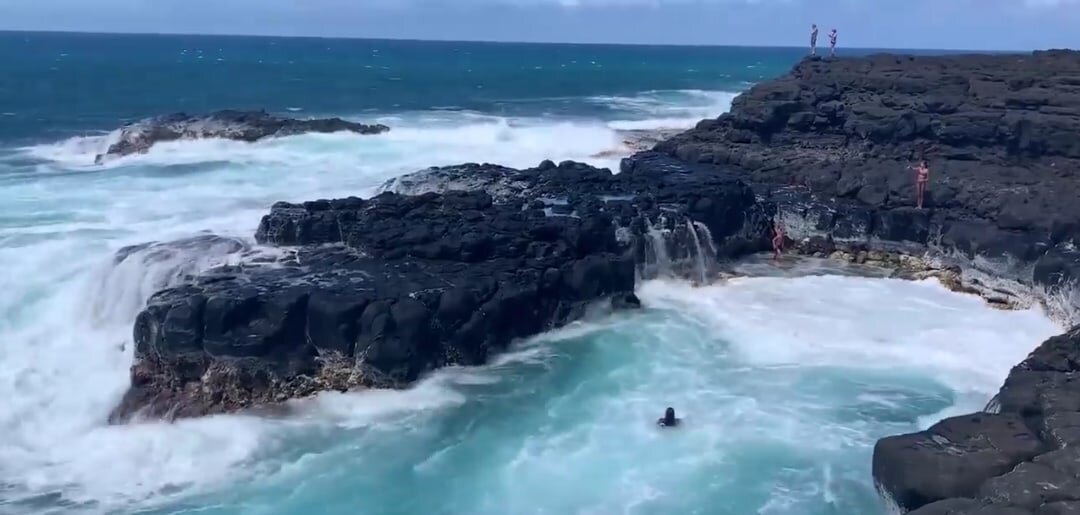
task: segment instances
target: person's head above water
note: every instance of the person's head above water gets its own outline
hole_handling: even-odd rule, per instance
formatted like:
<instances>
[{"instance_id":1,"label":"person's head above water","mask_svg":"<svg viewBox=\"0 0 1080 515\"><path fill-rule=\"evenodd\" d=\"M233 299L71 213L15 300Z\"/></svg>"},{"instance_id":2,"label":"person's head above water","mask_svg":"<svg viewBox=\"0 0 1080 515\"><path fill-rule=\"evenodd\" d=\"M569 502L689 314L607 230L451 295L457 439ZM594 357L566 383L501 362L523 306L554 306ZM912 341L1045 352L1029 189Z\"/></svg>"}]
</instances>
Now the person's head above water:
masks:
<instances>
[{"instance_id":1,"label":"person's head above water","mask_svg":"<svg viewBox=\"0 0 1080 515\"><path fill-rule=\"evenodd\" d=\"M658 425L669 427L678 425L679 420L675 415L675 411L672 407L668 407L665 411L664 417L658 420Z\"/></svg>"}]
</instances>

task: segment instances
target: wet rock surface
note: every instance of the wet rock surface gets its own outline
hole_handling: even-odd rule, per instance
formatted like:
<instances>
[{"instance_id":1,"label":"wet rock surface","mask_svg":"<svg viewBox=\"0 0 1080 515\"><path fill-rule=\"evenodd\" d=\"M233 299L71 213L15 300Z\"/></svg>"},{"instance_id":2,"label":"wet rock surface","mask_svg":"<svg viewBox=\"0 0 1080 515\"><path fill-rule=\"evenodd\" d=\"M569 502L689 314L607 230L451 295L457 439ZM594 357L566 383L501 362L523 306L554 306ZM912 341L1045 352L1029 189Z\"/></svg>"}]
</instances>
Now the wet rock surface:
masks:
<instances>
[{"instance_id":1,"label":"wet rock surface","mask_svg":"<svg viewBox=\"0 0 1080 515\"><path fill-rule=\"evenodd\" d=\"M386 132L390 128L379 124L371 125L351 122L338 118L305 120L279 117L263 111L246 111L224 110L205 115L192 115L180 113L150 118L122 127L118 132L117 138L103 154L96 156L96 162L100 163L110 158L146 152L155 144L170 141L217 138L248 142L253 142L267 138L313 133L349 132L368 135Z\"/></svg>"},{"instance_id":2,"label":"wet rock surface","mask_svg":"<svg viewBox=\"0 0 1080 515\"><path fill-rule=\"evenodd\" d=\"M477 365L511 343L581 318L596 302L611 309L631 309L640 305L633 294L636 276L660 273L662 267L705 279L708 266L725 256L763 248L764 219L750 187L721 173L690 176L644 172L619 175L575 163L547 164L519 171L487 164L424 170L386 186L409 194L387 191L371 199L351 198L275 204L254 235L260 245L283 249L287 256L272 263L243 263L214 268L153 296L134 324L136 363L132 371L132 387L113 415L115 422L135 416L182 417L230 411L330 390L407 386L424 373L446 365Z\"/></svg>"}]
</instances>

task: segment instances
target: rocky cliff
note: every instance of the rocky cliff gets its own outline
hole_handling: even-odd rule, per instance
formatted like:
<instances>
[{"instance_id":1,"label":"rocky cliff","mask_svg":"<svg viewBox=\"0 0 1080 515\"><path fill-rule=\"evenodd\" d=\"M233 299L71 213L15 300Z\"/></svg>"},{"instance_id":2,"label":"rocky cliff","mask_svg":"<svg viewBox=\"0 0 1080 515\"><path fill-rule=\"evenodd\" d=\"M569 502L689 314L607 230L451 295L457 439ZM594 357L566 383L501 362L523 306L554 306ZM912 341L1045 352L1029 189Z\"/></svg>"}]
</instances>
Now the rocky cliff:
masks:
<instances>
[{"instance_id":1,"label":"rocky cliff","mask_svg":"<svg viewBox=\"0 0 1080 515\"><path fill-rule=\"evenodd\" d=\"M657 150L678 160L740 170L762 195L779 202L790 234L799 239L832 234L837 244L854 243L892 247L908 245L915 251L928 246L964 265L971 281L993 279L991 288L1007 288L1013 293L1051 293L1061 316L1070 316L1078 303L1064 287L1080 274L1074 242L1080 235L1080 206L1074 201L1080 193L1080 137L1080 54L1067 51L1050 51L1024 55L924 57L881 55L855 59L805 60L782 78L757 85L736 99L729 114L699 123L695 129L657 145ZM925 158L931 171L925 209L915 209L915 179L909 166ZM830 227L838 222L851 226L838 233Z\"/></svg>"},{"instance_id":2,"label":"rocky cliff","mask_svg":"<svg viewBox=\"0 0 1080 515\"><path fill-rule=\"evenodd\" d=\"M1012 304L1041 302L1066 324L1075 324L1078 302L1074 287L1080 271L1080 203L1080 52L1049 51L1023 55L923 57L880 55L857 59L805 60L784 77L755 86L735 100L731 112L657 145L656 153L636 155L624 164L630 170L660 162L734 171L757 191L762 202L774 206L794 243L807 252L828 254L841 249L846 256L907 255L930 267L952 268L965 287ZM1014 368L987 412L947 419L919 433L884 438L875 447L873 471L880 489L904 511L922 514L1080 514L1080 455L1074 445L1080 438L1080 328L1041 344L1028 359ZM915 177L909 166L924 158L932 171L924 209L915 208Z\"/></svg>"}]
</instances>

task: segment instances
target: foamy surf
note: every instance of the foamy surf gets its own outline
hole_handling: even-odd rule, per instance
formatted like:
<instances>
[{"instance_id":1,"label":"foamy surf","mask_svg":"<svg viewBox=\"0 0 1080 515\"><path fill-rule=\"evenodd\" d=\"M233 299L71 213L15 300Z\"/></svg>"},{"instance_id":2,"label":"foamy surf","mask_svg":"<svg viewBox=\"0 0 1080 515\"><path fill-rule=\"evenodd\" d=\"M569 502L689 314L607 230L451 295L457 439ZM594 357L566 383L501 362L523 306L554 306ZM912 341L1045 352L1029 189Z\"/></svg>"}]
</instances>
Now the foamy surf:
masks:
<instances>
[{"instance_id":1,"label":"foamy surf","mask_svg":"<svg viewBox=\"0 0 1080 515\"><path fill-rule=\"evenodd\" d=\"M618 119L608 122L607 126L616 130L625 131L675 129L689 129L703 119L715 117L729 110L732 101L738 94L734 92L694 90L676 90L647 92L634 97L593 97L593 101L626 109L632 112L647 113L647 116L631 119Z\"/></svg>"},{"instance_id":2,"label":"foamy surf","mask_svg":"<svg viewBox=\"0 0 1080 515\"><path fill-rule=\"evenodd\" d=\"M63 490L66 500L90 511L155 506L168 512L196 495L226 511L239 508L288 513L327 498L362 513L409 513L438 506L407 496L406 491L432 491L451 513L515 513L529 506L572 512L674 511L737 496L745 509L773 513L825 513L816 502L828 484L833 505L855 509L875 503L868 476L869 450L877 436L918 426L921 419L962 404L987 401L1011 364L1057 328L1037 311L1011 312L988 309L979 299L955 294L935 284L852 277L820 276L797 278L744 278L706 287L666 281L647 281L639 291L647 311L572 326L524 343L486 367L443 369L409 390L325 394L295 403L293 416L284 419L231 415L178 423L107 427L92 423L22 442L23 453L6 446L3 462L24 472L16 488L33 507L33 492ZM652 419L666 405L676 406L687 421L681 432L666 435L653 428ZM489 494L473 498L464 493L485 485ZM453 466L457 474L454 485L442 482ZM287 486L300 480L305 486L289 496ZM709 485L688 493L681 484ZM830 292L829 299L814 300L821 290ZM387 480L402 486L385 489Z\"/></svg>"},{"instance_id":3,"label":"foamy surf","mask_svg":"<svg viewBox=\"0 0 1080 515\"><path fill-rule=\"evenodd\" d=\"M442 119L428 120L423 119L377 118L380 122L393 124L391 131L383 135L327 134L310 134L270 139L252 143L216 139L175 141L156 144L147 153L114 158L100 165L95 164L95 157L104 152L116 138L115 133L97 136L78 137L57 143L40 145L23 149L27 156L75 170L115 169L137 166L170 166L215 163L255 166L286 166L311 172L360 166L379 166L384 168L383 177L387 178L430 166L458 164L485 156L484 160L517 167L533 166L545 159L571 159L616 169L618 161L626 152L614 158L596 159L597 154L619 148L621 141L616 131L598 123L482 117L463 117L461 124L451 124Z\"/></svg>"},{"instance_id":4,"label":"foamy surf","mask_svg":"<svg viewBox=\"0 0 1080 515\"><path fill-rule=\"evenodd\" d=\"M353 121L388 124L393 129L384 135L364 136L346 133L301 135L260 141L252 144L225 140L176 141L156 144L148 153L115 158L98 165L94 160L119 139L119 130L21 148L24 156L74 170L110 169L135 166L169 166L205 163L269 164L301 167L346 166L355 158L371 156L378 158L403 160L417 146L430 150L408 165L408 171L441 164L456 164L485 156L483 160L518 167L532 166L544 159L573 159L617 170L618 160L632 151L623 143L625 131L689 129L702 118L713 117L727 111L736 93L723 91L677 90L646 92L635 96L591 97L586 101L610 107L614 112L633 117L604 122L569 118L505 117L463 110L441 110L366 117L362 116L346 117Z\"/></svg>"},{"instance_id":5,"label":"foamy surf","mask_svg":"<svg viewBox=\"0 0 1080 515\"><path fill-rule=\"evenodd\" d=\"M9 273L0 278L0 398L0 496L0 510L21 513L119 512L290 513L366 514L457 513L686 513L709 505L725 513L799 514L872 513L880 506L869 483L869 448L877 436L914 429L945 410L978 408L996 389L1008 366L1057 329L1038 312L1001 312L928 283L830 277L740 279L697 289L678 282L646 282L639 292L648 309L576 324L522 343L487 366L439 370L409 390L330 393L291 403L291 416L228 415L171 424L105 425L106 416L125 389L131 360L131 323L149 295L182 276L238 257L230 245L199 247L176 254L143 252L114 265L113 253L122 246L211 233L247 241L271 202L369 194L388 178L434 165L484 161L528 168L545 159L574 159L614 168L626 129L665 127L727 110L722 96L649 92L636 96L592 99L629 114L623 121L497 116L459 110L375 117L394 128L382 136L306 135L248 144L216 140L176 142L96 167L92 160L109 141L106 134L25 148L17 159L33 161L33 173L6 177L0 215L0 257ZM670 404L688 421L680 432L660 433L652 422ZM667 108L665 95L694 97Z\"/></svg>"}]
</instances>

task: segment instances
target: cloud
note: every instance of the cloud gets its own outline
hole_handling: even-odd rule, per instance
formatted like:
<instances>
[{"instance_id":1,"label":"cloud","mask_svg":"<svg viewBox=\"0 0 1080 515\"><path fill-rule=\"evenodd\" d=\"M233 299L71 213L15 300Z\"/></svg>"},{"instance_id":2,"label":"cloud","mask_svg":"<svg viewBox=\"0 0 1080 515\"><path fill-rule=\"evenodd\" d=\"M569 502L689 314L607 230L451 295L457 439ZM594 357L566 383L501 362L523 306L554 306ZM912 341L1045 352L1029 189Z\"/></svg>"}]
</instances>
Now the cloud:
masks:
<instances>
[{"instance_id":1,"label":"cloud","mask_svg":"<svg viewBox=\"0 0 1080 515\"><path fill-rule=\"evenodd\" d=\"M1041 8L1049 8L1073 6L1080 6L1080 0L1025 0L1026 5L1030 7Z\"/></svg>"}]
</instances>

